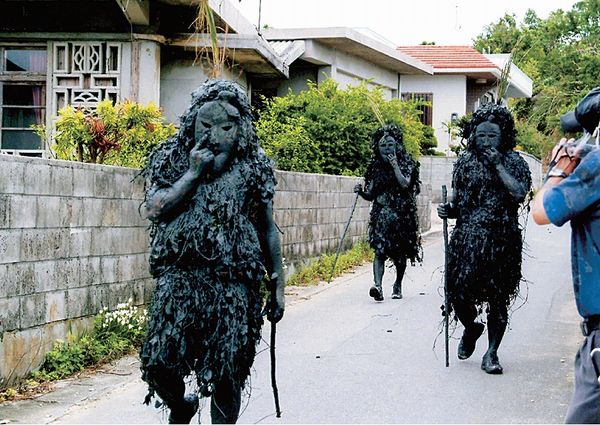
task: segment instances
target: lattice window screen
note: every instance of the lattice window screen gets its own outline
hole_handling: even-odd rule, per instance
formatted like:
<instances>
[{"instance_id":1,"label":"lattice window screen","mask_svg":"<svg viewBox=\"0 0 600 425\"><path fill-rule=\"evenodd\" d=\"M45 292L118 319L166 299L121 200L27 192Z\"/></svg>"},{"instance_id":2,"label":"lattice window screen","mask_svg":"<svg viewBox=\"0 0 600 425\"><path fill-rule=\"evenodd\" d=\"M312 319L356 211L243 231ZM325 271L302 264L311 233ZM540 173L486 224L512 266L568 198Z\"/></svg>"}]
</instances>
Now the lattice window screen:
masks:
<instances>
[{"instance_id":1,"label":"lattice window screen","mask_svg":"<svg viewBox=\"0 0 600 425\"><path fill-rule=\"evenodd\" d=\"M55 117L59 109L68 104L78 107L93 108L102 100L109 99L115 102L119 100L120 88L121 57L122 47L121 43L109 42L65 42L63 43L54 43L53 62L53 85L52 90L53 96L52 113Z\"/></svg>"}]
</instances>

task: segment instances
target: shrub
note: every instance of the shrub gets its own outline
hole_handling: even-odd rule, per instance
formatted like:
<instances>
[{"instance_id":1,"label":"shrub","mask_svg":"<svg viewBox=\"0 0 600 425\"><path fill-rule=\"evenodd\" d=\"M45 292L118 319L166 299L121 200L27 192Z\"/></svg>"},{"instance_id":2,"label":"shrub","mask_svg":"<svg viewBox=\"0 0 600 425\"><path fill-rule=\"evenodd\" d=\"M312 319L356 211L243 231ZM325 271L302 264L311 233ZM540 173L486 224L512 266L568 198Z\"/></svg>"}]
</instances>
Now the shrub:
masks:
<instances>
[{"instance_id":1,"label":"shrub","mask_svg":"<svg viewBox=\"0 0 600 425\"><path fill-rule=\"evenodd\" d=\"M144 165L146 158L155 146L175 134L175 127L171 124L164 124L161 110L153 103L145 105L129 101L120 102L114 105L108 99L100 102L95 110L75 109L70 105L60 110L52 132L53 136L52 149L58 159L140 168ZM34 126L36 132L46 141L48 132L45 126Z\"/></svg>"},{"instance_id":2,"label":"shrub","mask_svg":"<svg viewBox=\"0 0 600 425\"><path fill-rule=\"evenodd\" d=\"M423 137L423 126L420 121L417 102L402 101L397 99L389 101L384 98L383 90L377 87L371 88L364 82L357 86L341 90L335 81L329 79L320 84L309 83L309 89L297 94L290 92L286 96L265 100L264 109L259 112L259 118L256 124L258 134L265 151L273 157L279 169L291 171L300 171L344 175L362 175L371 155L371 135L382 122L398 124L404 131L406 149L412 156L418 157L420 144Z\"/></svg>"},{"instance_id":3,"label":"shrub","mask_svg":"<svg viewBox=\"0 0 600 425\"><path fill-rule=\"evenodd\" d=\"M272 110L266 110L264 119L257 121L256 128L259 139L263 140L268 140L268 143L263 143L263 147L267 155L275 160L277 169L289 171L304 172L314 172L318 173L322 172L318 145L316 141L312 140L305 129L305 121L304 117L284 117L281 121L275 118Z\"/></svg>"},{"instance_id":4,"label":"shrub","mask_svg":"<svg viewBox=\"0 0 600 425\"><path fill-rule=\"evenodd\" d=\"M421 155L436 155L441 153L434 149L438 146L438 142L435 136L434 129L430 126L423 126L423 138L420 145L420 151Z\"/></svg>"}]
</instances>

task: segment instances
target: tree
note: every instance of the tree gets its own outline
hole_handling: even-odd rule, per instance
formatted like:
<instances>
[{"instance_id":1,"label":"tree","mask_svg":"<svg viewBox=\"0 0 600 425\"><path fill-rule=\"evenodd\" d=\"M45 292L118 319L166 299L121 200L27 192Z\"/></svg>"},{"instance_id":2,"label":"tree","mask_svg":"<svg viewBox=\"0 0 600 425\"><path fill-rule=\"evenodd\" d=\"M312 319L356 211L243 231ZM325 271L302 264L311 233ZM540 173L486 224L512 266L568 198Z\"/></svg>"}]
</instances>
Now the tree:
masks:
<instances>
[{"instance_id":1,"label":"tree","mask_svg":"<svg viewBox=\"0 0 600 425\"><path fill-rule=\"evenodd\" d=\"M517 23L514 15L506 15L496 22L486 26L483 32L475 39L474 46L478 51L494 53L513 52L513 62L531 77L534 82L532 99L521 99L510 102L518 120L523 121L546 137L555 138L560 130L559 123L560 115L574 106L581 97L600 83L600 0L584 0L575 4L570 11L557 10L551 13L547 19L541 19L530 9L526 14L522 23ZM539 155L544 156L549 147L545 146Z\"/></svg>"}]
</instances>

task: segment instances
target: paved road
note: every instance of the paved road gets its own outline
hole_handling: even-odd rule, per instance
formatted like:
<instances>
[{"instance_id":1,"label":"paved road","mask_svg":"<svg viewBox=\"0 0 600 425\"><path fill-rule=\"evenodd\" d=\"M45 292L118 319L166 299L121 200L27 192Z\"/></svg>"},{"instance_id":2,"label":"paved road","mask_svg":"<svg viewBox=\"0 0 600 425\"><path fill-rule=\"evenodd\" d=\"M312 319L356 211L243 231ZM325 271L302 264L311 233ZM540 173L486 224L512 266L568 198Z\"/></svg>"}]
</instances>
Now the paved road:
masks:
<instances>
[{"instance_id":1,"label":"paved road","mask_svg":"<svg viewBox=\"0 0 600 425\"><path fill-rule=\"evenodd\" d=\"M250 392L240 423L559 423L563 420L572 387L572 360L580 339L570 280L569 249L569 230L529 225L526 236L527 251L524 261L524 274L529 282L524 292L528 301L512 315L510 325L499 354L505 374L491 377L480 370L480 360L486 348L485 338L481 338L473 357L465 361L456 360L456 347L462 331L457 329L451 342L451 366L445 369L443 338L439 336L440 326L442 243L441 236L426 243L424 265L409 268L405 280L404 300L389 299L394 269L389 269L385 279L386 300L376 304L367 295L371 279L370 265L358 269L354 274L339 279L330 285L312 290L313 295L288 307L285 318L278 327L278 379L283 417L276 420L270 386L268 350L257 355ZM134 358L126 358L110 373L62 383L63 389L33 401L0 405L0 417L15 422L60 423L153 423L166 421L166 414L140 404L145 392ZM209 422L209 406L206 402L201 412L201 422Z\"/></svg>"}]
</instances>

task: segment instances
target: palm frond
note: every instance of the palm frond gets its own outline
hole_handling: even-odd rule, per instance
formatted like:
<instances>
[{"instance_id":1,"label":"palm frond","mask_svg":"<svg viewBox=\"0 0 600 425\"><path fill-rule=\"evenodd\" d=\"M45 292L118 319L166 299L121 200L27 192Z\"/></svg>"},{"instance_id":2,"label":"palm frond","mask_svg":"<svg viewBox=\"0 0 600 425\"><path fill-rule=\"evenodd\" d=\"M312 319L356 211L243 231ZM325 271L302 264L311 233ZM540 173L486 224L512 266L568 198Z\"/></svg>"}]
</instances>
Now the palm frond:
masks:
<instances>
[{"instance_id":1,"label":"palm frond","mask_svg":"<svg viewBox=\"0 0 600 425\"><path fill-rule=\"evenodd\" d=\"M496 88L496 103L500 105L506 94L510 81L510 73L512 65L512 51L508 58L501 71L500 77L497 83Z\"/></svg>"},{"instance_id":2,"label":"palm frond","mask_svg":"<svg viewBox=\"0 0 600 425\"><path fill-rule=\"evenodd\" d=\"M210 77L216 78L222 73L224 64L226 60L226 47L219 47L219 38L213 12L209 4L209 0L201 0L198 6L198 10L196 18L193 23L194 31L193 37L199 41L196 45L196 60L205 60L208 64ZM201 39L207 36L210 48L202 47ZM224 33L227 34L228 28L225 28Z\"/></svg>"},{"instance_id":3,"label":"palm frond","mask_svg":"<svg viewBox=\"0 0 600 425\"><path fill-rule=\"evenodd\" d=\"M384 122L383 116L377 104L373 98L372 92L371 91L367 91L366 96L368 100L372 110L375 116L378 121L382 127L385 123Z\"/></svg>"}]
</instances>

